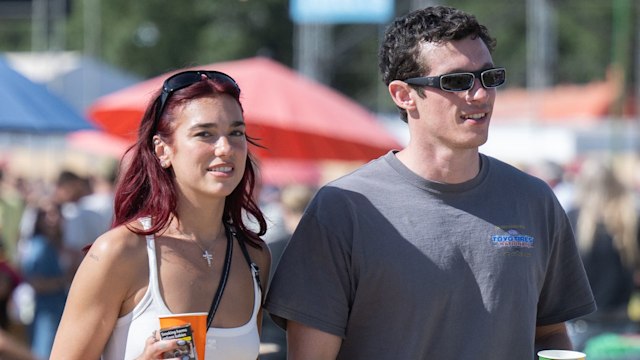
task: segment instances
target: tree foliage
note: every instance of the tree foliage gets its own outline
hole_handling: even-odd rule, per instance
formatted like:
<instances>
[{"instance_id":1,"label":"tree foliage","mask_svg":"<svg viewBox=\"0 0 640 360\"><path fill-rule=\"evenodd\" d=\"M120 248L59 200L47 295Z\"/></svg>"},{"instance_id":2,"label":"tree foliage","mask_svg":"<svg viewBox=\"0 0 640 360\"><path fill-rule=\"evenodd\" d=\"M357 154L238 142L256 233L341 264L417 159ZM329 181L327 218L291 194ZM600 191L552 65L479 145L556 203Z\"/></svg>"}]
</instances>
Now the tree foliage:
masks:
<instances>
[{"instance_id":1,"label":"tree foliage","mask_svg":"<svg viewBox=\"0 0 640 360\"><path fill-rule=\"evenodd\" d=\"M181 67L260 55L268 56L290 65L292 53L292 24L288 19L286 0L209 1L191 0L172 1L160 0L131 1L127 0L110 0L102 3L100 36L101 56L108 62L144 76L150 76ZM84 39L82 9L72 16L70 28L74 46L81 49ZM77 0L80 8L84 5L82 1Z\"/></svg>"},{"instance_id":2,"label":"tree foliage","mask_svg":"<svg viewBox=\"0 0 640 360\"><path fill-rule=\"evenodd\" d=\"M293 67L295 28L288 14L289 0L236 0L214 1L188 0L175 1L159 0L73 0L73 5L66 27L66 48L73 50L86 50L90 47L95 49L92 54L111 64L145 77L154 76L169 70L187 66L261 55L269 57ZM630 0L548 0L554 10L556 25L556 55L549 70L552 83L581 83L604 78L615 56L612 45L615 36L634 40L617 30L612 4L628 4L628 14L633 18L631 31L638 32L638 4ZM367 24L340 24L332 27L333 56L324 67L331 70L323 81L373 110L384 110L393 108L381 83L377 67L377 47L385 25ZM509 75L508 86L525 86L527 75L527 1L497 0L486 1L472 0L444 0L438 2L460 8L475 14L482 23L486 24L499 43L493 55L496 63L507 68ZM24 51L29 49L31 35L29 21L3 20L0 24L0 51ZM405 14L415 1L409 0L396 0L396 15ZM631 67L635 50L619 56L629 57L625 63ZM87 13L98 14L97 21L87 20ZM94 5L92 12L84 11Z\"/></svg>"}]
</instances>

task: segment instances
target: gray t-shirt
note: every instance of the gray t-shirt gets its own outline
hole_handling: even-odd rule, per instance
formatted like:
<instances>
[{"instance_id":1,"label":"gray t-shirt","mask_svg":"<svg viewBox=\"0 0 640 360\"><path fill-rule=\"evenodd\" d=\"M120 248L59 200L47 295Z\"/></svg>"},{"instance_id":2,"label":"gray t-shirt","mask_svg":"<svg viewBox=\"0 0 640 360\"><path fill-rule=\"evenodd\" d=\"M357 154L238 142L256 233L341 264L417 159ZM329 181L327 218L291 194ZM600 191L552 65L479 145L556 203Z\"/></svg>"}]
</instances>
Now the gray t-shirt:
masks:
<instances>
[{"instance_id":1,"label":"gray t-shirt","mask_svg":"<svg viewBox=\"0 0 640 360\"><path fill-rule=\"evenodd\" d=\"M344 338L338 359L533 359L535 326L562 322L595 311L595 305L566 215L549 188L544 182L495 159L481 155L482 167L477 177L465 183L452 185L430 182L410 171L392 152L323 187L309 206L281 259L266 301L266 308L281 326L287 318Z\"/></svg>"}]
</instances>

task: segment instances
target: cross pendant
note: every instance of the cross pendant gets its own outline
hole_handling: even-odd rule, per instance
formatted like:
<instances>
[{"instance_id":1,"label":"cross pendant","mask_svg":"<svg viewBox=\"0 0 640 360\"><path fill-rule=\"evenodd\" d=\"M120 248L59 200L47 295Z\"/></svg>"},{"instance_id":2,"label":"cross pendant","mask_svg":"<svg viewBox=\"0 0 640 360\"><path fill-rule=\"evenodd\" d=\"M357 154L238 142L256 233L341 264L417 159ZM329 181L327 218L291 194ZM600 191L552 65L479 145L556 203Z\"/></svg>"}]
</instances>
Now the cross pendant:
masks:
<instances>
[{"instance_id":1,"label":"cross pendant","mask_svg":"<svg viewBox=\"0 0 640 360\"><path fill-rule=\"evenodd\" d=\"M212 254L208 253L208 249L207 251L206 249L202 255L202 256L207 262L209 267L211 267L213 256Z\"/></svg>"}]
</instances>

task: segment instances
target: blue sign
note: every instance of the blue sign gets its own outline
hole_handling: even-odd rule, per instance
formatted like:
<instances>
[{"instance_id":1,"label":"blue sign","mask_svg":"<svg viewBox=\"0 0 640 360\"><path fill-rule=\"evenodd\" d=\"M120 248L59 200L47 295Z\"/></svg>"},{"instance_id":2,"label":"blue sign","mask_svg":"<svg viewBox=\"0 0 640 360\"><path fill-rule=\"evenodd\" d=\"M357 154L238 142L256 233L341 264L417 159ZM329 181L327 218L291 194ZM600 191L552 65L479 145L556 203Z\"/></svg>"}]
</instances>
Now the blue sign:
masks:
<instances>
[{"instance_id":1,"label":"blue sign","mask_svg":"<svg viewBox=\"0 0 640 360\"><path fill-rule=\"evenodd\" d=\"M293 21L299 23L384 23L389 21L394 13L394 0L290 0L290 15Z\"/></svg>"}]
</instances>

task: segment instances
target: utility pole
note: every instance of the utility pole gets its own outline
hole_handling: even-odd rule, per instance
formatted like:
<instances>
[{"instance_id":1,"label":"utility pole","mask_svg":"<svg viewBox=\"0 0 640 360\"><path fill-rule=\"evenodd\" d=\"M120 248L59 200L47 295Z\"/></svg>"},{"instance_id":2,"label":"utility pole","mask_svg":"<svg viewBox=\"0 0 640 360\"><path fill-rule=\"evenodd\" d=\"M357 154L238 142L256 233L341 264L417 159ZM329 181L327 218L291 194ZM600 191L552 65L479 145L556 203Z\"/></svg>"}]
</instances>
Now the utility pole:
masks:
<instances>
[{"instance_id":1,"label":"utility pole","mask_svg":"<svg viewBox=\"0 0 640 360\"><path fill-rule=\"evenodd\" d=\"M553 77L552 66L555 59L556 51L556 25L554 11L548 0L527 0L527 87L530 89L541 89L551 86Z\"/></svg>"},{"instance_id":2,"label":"utility pole","mask_svg":"<svg viewBox=\"0 0 640 360\"><path fill-rule=\"evenodd\" d=\"M334 40L332 34L334 24L375 23L386 22L393 13L394 0L325 0L321 1L311 0L290 0L290 12L295 24L294 45L294 66L300 73L321 83L328 84L330 77L330 68L325 65L333 63L334 49Z\"/></svg>"},{"instance_id":3,"label":"utility pole","mask_svg":"<svg viewBox=\"0 0 640 360\"><path fill-rule=\"evenodd\" d=\"M640 6L636 2L635 7L635 32L636 36L635 51L635 67L636 71L635 96L635 110L636 124L640 124Z\"/></svg>"},{"instance_id":4,"label":"utility pole","mask_svg":"<svg viewBox=\"0 0 640 360\"><path fill-rule=\"evenodd\" d=\"M101 14L101 0L84 0L83 7L83 53L86 58L97 60L101 58L101 31L102 27ZM88 105L92 99L98 98L100 91L100 85L101 79L98 73L90 71L90 67L83 67L83 99L82 104Z\"/></svg>"},{"instance_id":5,"label":"utility pole","mask_svg":"<svg viewBox=\"0 0 640 360\"><path fill-rule=\"evenodd\" d=\"M301 74L326 85L330 76L326 66L332 58L333 41L331 31L332 25L328 24L308 23L300 23L295 25L294 42L295 46L294 53L294 66Z\"/></svg>"},{"instance_id":6,"label":"utility pole","mask_svg":"<svg viewBox=\"0 0 640 360\"><path fill-rule=\"evenodd\" d=\"M627 78L630 68L632 51L631 47L633 36L633 28L632 21L633 9L631 0L614 0L612 4L613 6L612 33L612 52L611 57L612 67L616 80L618 80L618 93L612 111L612 116L619 117L623 116L624 107L624 103L627 96L628 83Z\"/></svg>"},{"instance_id":7,"label":"utility pole","mask_svg":"<svg viewBox=\"0 0 640 360\"><path fill-rule=\"evenodd\" d=\"M66 29L66 22L68 10L66 0L50 0L49 11L51 15L50 18L50 29L49 33L51 38L49 46L52 51L63 51L67 48Z\"/></svg>"},{"instance_id":8,"label":"utility pole","mask_svg":"<svg viewBox=\"0 0 640 360\"><path fill-rule=\"evenodd\" d=\"M33 52L50 51L63 51L66 47L66 20L68 11L67 6L67 0L31 0L31 48Z\"/></svg>"},{"instance_id":9,"label":"utility pole","mask_svg":"<svg viewBox=\"0 0 640 360\"><path fill-rule=\"evenodd\" d=\"M48 4L48 0L32 0L31 4L32 8L31 19L31 49L33 52L44 51L49 48L49 41L48 31L49 27Z\"/></svg>"}]
</instances>

